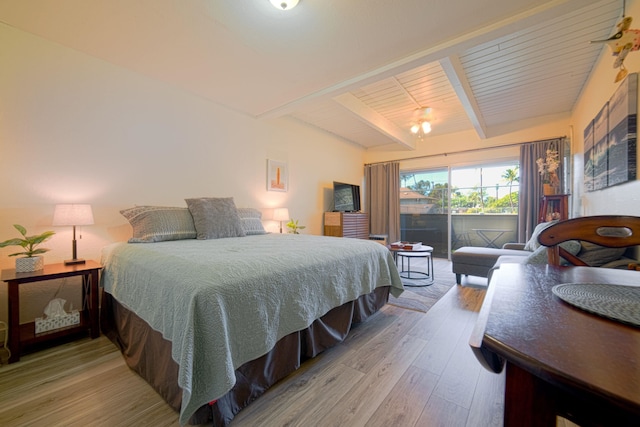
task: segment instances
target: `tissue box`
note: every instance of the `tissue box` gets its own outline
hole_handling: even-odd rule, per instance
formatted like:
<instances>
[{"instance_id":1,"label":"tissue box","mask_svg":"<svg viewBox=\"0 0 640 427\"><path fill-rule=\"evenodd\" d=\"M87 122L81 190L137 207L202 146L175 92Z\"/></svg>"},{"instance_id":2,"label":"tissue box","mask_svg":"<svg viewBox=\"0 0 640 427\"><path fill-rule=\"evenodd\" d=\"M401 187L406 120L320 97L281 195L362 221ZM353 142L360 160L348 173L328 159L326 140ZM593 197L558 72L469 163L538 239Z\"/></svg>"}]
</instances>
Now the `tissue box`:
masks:
<instances>
[{"instance_id":1,"label":"tissue box","mask_svg":"<svg viewBox=\"0 0 640 427\"><path fill-rule=\"evenodd\" d=\"M80 314L76 309L71 312L63 316L59 316L46 318L35 318L35 334L37 334L53 330L74 326L80 324Z\"/></svg>"}]
</instances>

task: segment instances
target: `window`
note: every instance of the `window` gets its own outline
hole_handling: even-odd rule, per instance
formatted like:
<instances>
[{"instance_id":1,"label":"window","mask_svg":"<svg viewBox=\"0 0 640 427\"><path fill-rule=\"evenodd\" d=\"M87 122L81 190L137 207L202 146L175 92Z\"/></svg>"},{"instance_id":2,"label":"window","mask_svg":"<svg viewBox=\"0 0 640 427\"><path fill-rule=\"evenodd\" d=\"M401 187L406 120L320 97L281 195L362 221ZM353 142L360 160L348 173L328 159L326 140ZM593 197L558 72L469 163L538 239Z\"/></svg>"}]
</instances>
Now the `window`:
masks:
<instances>
[{"instance_id":1,"label":"window","mask_svg":"<svg viewBox=\"0 0 640 427\"><path fill-rule=\"evenodd\" d=\"M455 249L461 246L497 246L507 241L515 241L517 225L519 183L519 166L517 161L451 168L449 183L449 168L418 171L400 171L400 201L401 239L407 241L421 242L434 248L434 256L448 257L449 249ZM485 236L489 235L489 244Z\"/></svg>"},{"instance_id":2,"label":"window","mask_svg":"<svg viewBox=\"0 0 640 427\"><path fill-rule=\"evenodd\" d=\"M401 190L400 193L400 213L445 214L448 212L448 169L441 169L439 170L412 172L401 172L400 177Z\"/></svg>"},{"instance_id":3,"label":"window","mask_svg":"<svg viewBox=\"0 0 640 427\"><path fill-rule=\"evenodd\" d=\"M499 164L493 164L463 168L452 169L451 176L451 208L453 213L466 214L518 214L519 168L516 163Z\"/></svg>"},{"instance_id":4,"label":"window","mask_svg":"<svg viewBox=\"0 0 640 427\"><path fill-rule=\"evenodd\" d=\"M410 172L400 172L400 198L401 240L406 241L421 242L434 248L433 255L441 257L447 257L448 245L448 223L449 199L448 169Z\"/></svg>"}]
</instances>

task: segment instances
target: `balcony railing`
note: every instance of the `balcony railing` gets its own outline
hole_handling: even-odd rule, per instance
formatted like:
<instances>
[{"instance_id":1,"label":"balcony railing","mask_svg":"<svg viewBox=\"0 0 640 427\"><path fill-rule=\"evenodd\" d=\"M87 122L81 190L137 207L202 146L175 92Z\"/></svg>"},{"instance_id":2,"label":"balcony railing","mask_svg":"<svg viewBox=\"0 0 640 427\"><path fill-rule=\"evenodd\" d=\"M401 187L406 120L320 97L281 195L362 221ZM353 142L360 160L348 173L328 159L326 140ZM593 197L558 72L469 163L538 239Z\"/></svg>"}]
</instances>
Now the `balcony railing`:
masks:
<instances>
[{"instance_id":1,"label":"balcony railing","mask_svg":"<svg viewBox=\"0 0 640 427\"><path fill-rule=\"evenodd\" d=\"M465 246L492 247L501 247L504 243L517 241L517 215L513 214L452 214L452 250ZM448 258L448 228L447 224L448 218L447 214L401 213L401 239L408 241L419 241L434 248L434 256Z\"/></svg>"}]
</instances>

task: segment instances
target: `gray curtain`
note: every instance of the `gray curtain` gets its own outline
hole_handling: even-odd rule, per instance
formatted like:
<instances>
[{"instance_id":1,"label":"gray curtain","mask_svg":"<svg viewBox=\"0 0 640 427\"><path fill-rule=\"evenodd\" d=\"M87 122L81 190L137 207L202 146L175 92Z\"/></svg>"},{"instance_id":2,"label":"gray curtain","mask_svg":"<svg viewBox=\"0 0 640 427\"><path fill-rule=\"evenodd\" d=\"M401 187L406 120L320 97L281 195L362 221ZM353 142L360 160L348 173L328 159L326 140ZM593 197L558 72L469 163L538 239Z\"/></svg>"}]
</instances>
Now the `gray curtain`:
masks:
<instances>
[{"instance_id":1,"label":"gray curtain","mask_svg":"<svg viewBox=\"0 0 640 427\"><path fill-rule=\"evenodd\" d=\"M560 179L560 193L564 193L564 167L563 160L565 157L566 138L558 138L550 140L539 141L523 144L520 149L520 176L518 235L518 241L522 242L526 242L529 238L538 222L539 209L541 198L543 194L543 186L536 162L537 158L546 158L546 149L553 149L557 150L559 154L560 164L558 171L558 176Z\"/></svg>"},{"instance_id":2,"label":"gray curtain","mask_svg":"<svg viewBox=\"0 0 640 427\"><path fill-rule=\"evenodd\" d=\"M369 165L365 165L366 209L369 215L370 221L370 233L388 235L388 243L400 241L400 187L399 162Z\"/></svg>"}]
</instances>

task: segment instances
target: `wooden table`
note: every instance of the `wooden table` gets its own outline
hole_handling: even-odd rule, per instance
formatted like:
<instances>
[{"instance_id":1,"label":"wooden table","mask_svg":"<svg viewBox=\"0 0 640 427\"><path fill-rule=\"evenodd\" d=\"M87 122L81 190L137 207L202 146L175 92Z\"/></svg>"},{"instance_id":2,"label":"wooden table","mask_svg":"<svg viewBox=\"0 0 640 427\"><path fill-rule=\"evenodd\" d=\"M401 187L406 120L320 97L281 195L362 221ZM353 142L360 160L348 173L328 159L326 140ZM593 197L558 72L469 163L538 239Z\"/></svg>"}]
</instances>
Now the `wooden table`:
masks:
<instances>
[{"instance_id":1,"label":"wooden table","mask_svg":"<svg viewBox=\"0 0 640 427\"><path fill-rule=\"evenodd\" d=\"M506 363L504 426L556 426L556 414L582 425L640 425L640 329L595 315L569 305L552 294L551 287L561 283L608 283L632 285L640 285L640 273L635 271L582 267L557 267L542 265L503 264L494 274L470 341L475 354L485 367L499 372Z\"/></svg>"},{"instance_id":2,"label":"wooden table","mask_svg":"<svg viewBox=\"0 0 640 427\"><path fill-rule=\"evenodd\" d=\"M388 245L389 250L393 252L394 259L397 266L397 258L402 257L402 265L401 270L399 273L401 278L417 280L423 281L421 285L410 283L403 283L404 286L413 287L419 287L428 286L434 283L434 273L432 251L433 253L433 247L421 244L421 245L411 248L396 247L392 245ZM426 258L427 264L427 271L411 270L411 257L417 257ZM404 258L407 257L407 270L404 270ZM411 275L418 275L413 277Z\"/></svg>"},{"instance_id":3,"label":"wooden table","mask_svg":"<svg viewBox=\"0 0 640 427\"><path fill-rule=\"evenodd\" d=\"M34 272L16 273L15 269L2 270L0 278L8 284L9 313L9 348L11 352L9 363L18 362L21 354L26 348L33 347L42 342L55 340L65 336L89 330L91 338L96 338L100 335L99 326L99 305L98 288L99 272L102 266L94 261L87 261L83 264L66 265L62 263L45 265L43 269ZM19 324L19 311L20 307L19 288L21 284L64 278L82 275L83 284L82 289L82 300L86 302L81 313L79 325L58 330L54 330L40 334L35 334L34 322Z\"/></svg>"}]
</instances>

